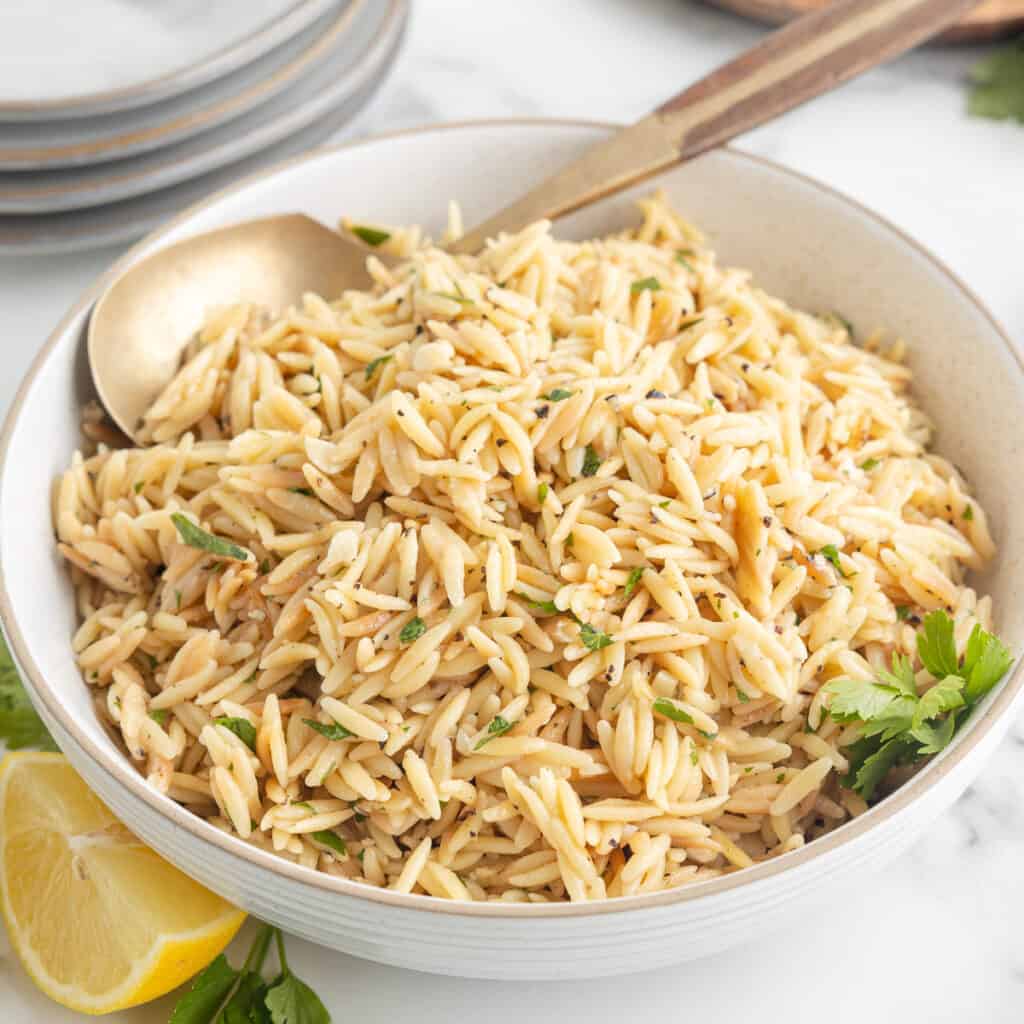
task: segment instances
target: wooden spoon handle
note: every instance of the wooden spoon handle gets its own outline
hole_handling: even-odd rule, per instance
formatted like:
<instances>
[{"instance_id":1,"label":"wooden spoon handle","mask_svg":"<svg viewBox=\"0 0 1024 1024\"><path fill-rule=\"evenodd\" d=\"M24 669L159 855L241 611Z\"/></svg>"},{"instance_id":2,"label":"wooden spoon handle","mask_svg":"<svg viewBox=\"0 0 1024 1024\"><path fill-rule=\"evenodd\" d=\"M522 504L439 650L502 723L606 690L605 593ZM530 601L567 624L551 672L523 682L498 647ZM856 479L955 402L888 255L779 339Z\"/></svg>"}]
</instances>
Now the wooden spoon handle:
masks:
<instances>
[{"instance_id":1,"label":"wooden spoon handle","mask_svg":"<svg viewBox=\"0 0 1024 1024\"><path fill-rule=\"evenodd\" d=\"M786 25L737 58L675 96L640 121L587 151L583 156L466 235L451 248L456 251L473 251L501 231L515 231L540 218L555 218L622 189L718 145L907 50L950 25L980 0L841 0Z\"/></svg>"}]
</instances>

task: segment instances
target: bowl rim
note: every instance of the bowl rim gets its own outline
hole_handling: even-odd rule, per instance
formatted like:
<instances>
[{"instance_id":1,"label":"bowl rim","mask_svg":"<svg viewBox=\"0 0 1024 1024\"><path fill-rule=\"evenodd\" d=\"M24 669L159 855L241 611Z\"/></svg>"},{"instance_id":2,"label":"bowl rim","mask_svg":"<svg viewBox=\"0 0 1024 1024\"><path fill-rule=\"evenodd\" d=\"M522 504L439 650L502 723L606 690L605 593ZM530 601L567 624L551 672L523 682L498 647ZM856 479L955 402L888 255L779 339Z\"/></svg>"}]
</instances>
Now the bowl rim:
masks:
<instances>
[{"instance_id":1,"label":"bowl rim","mask_svg":"<svg viewBox=\"0 0 1024 1024\"><path fill-rule=\"evenodd\" d=\"M201 844L319 891L386 905L393 909L492 919L561 918L633 912L707 899L791 873L849 844L892 819L946 777L972 753L1011 706L1024 684L1023 662L1019 660L981 714L976 717L968 737L868 811L797 850L720 877L657 892L584 903L546 903L532 904L458 901L381 889L296 864L218 829L151 787L117 748L98 745L79 731L32 657L17 623L3 567L0 563L0 619L29 693L100 771L170 823L181 828ZM614 130L622 125L603 121L568 118L483 118L430 124L315 148L259 171L189 207L135 243L86 289L54 328L23 377L0 430L0 491L4 485L12 436L31 385L73 320L88 310L113 280L127 269L141 253L199 213L265 179L327 155L407 137L486 128L553 128ZM917 252L986 320L1023 373L1024 360L1003 326L980 299L941 259L897 226L858 201L816 179L770 159L728 145L727 153L794 179L832 199L837 199Z\"/></svg>"}]
</instances>

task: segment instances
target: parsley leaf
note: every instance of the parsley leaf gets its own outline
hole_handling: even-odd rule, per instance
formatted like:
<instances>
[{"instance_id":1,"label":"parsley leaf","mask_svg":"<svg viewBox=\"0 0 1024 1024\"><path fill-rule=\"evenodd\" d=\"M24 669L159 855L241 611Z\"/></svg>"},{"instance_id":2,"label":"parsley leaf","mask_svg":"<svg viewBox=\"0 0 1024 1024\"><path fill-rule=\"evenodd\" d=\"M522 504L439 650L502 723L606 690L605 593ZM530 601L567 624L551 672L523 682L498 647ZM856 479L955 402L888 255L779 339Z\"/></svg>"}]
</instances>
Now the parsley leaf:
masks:
<instances>
[{"instance_id":1,"label":"parsley leaf","mask_svg":"<svg viewBox=\"0 0 1024 1024\"><path fill-rule=\"evenodd\" d=\"M580 627L580 639L583 645L592 651L598 651L611 645L614 643L614 638L606 633L596 630L589 623L583 623Z\"/></svg>"},{"instance_id":2,"label":"parsley leaf","mask_svg":"<svg viewBox=\"0 0 1024 1024\"><path fill-rule=\"evenodd\" d=\"M215 1024L269 1024L270 1018L265 1006L265 998L268 986L259 973L243 970L232 996L215 1019Z\"/></svg>"},{"instance_id":3,"label":"parsley leaf","mask_svg":"<svg viewBox=\"0 0 1024 1024\"><path fill-rule=\"evenodd\" d=\"M962 515L962 519L965 521L973 521L974 517L974 510L973 505L967 504L964 509Z\"/></svg>"},{"instance_id":4,"label":"parsley leaf","mask_svg":"<svg viewBox=\"0 0 1024 1024\"><path fill-rule=\"evenodd\" d=\"M644 567L637 567L630 571L623 593L624 599L628 601L631 597L636 588L639 583L644 572Z\"/></svg>"},{"instance_id":5,"label":"parsley leaf","mask_svg":"<svg viewBox=\"0 0 1024 1024\"><path fill-rule=\"evenodd\" d=\"M343 839L334 832L329 830L314 831L309 838L328 847L336 854L341 857L347 857L347 847Z\"/></svg>"},{"instance_id":6,"label":"parsley leaf","mask_svg":"<svg viewBox=\"0 0 1024 1024\"><path fill-rule=\"evenodd\" d=\"M318 733L333 741L345 739L356 735L339 723L335 722L325 724L313 719L303 719L303 723Z\"/></svg>"},{"instance_id":7,"label":"parsley leaf","mask_svg":"<svg viewBox=\"0 0 1024 1024\"><path fill-rule=\"evenodd\" d=\"M473 750L479 750L492 739L505 734L511 729L514 723L509 721L500 715L496 715L489 724L487 730L487 734L478 741Z\"/></svg>"},{"instance_id":8,"label":"parsley leaf","mask_svg":"<svg viewBox=\"0 0 1024 1024\"><path fill-rule=\"evenodd\" d=\"M584 477L593 477L597 472L601 464L601 459L592 445L588 444L586 447L581 472Z\"/></svg>"},{"instance_id":9,"label":"parsley leaf","mask_svg":"<svg viewBox=\"0 0 1024 1024\"><path fill-rule=\"evenodd\" d=\"M829 708L830 715L838 722L843 723L859 720L867 722L881 715L892 703L898 692L894 687L879 685L871 681L840 678L827 684L827 691L831 697Z\"/></svg>"},{"instance_id":10,"label":"parsley leaf","mask_svg":"<svg viewBox=\"0 0 1024 1024\"><path fill-rule=\"evenodd\" d=\"M8 750L16 750L24 748L37 748L55 752L58 748L32 705L22 683L4 639L0 634L0 740L5 740Z\"/></svg>"},{"instance_id":11,"label":"parsley leaf","mask_svg":"<svg viewBox=\"0 0 1024 1024\"><path fill-rule=\"evenodd\" d=\"M675 261L691 272L695 273L695 269L686 257L693 256L693 250L687 249L682 250L677 250L675 254Z\"/></svg>"},{"instance_id":12,"label":"parsley leaf","mask_svg":"<svg viewBox=\"0 0 1024 1024\"><path fill-rule=\"evenodd\" d=\"M281 966L281 974L272 984L266 996L265 1005L270 1014L271 1024L330 1024L331 1020L330 1015L314 991L291 972L285 953L282 932L275 930L279 958Z\"/></svg>"},{"instance_id":13,"label":"parsley leaf","mask_svg":"<svg viewBox=\"0 0 1024 1024\"><path fill-rule=\"evenodd\" d=\"M372 359L365 367L365 378L368 382L372 378L376 370L381 366L393 359L393 353Z\"/></svg>"},{"instance_id":14,"label":"parsley leaf","mask_svg":"<svg viewBox=\"0 0 1024 1024\"><path fill-rule=\"evenodd\" d=\"M862 463L860 465L860 469L866 472L869 472L880 465L880 460L872 457L867 459Z\"/></svg>"},{"instance_id":15,"label":"parsley leaf","mask_svg":"<svg viewBox=\"0 0 1024 1024\"><path fill-rule=\"evenodd\" d=\"M239 978L239 972L230 966L224 954L220 953L202 972L197 975L189 991L176 1003L168 1024L205 1024L214 1020L217 1013Z\"/></svg>"},{"instance_id":16,"label":"parsley leaf","mask_svg":"<svg viewBox=\"0 0 1024 1024\"><path fill-rule=\"evenodd\" d=\"M963 668L963 673L966 679L964 695L967 701L974 703L992 689L1006 673L1013 662L1013 656L998 638L975 625L968 642Z\"/></svg>"},{"instance_id":17,"label":"parsley leaf","mask_svg":"<svg viewBox=\"0 0 1024 1024\"><path fill-rule=\"evenodd\" d=\"M916 679L911 660L908 656L898 653L894 653L891 662L892 666L891 671L881 670L877 673L880 680L904 694L915 697L917 693Z\"/></svg>"},{"instance_id":18,"label":"parsley leaf","mask_svg":"<svg viewBox=\"0 0 1024 1024\"><path fill-rule=\"evenodd\" d=\"M214 555L244 562L253 558L249 551L232 542L214 535L201 528L182 513L176 512L170 515L183 543L194 548L208 552Z\"/></svg>"},{"instance_id":19,"label":"parsley leaf","mask_svg":"<svg viewBox=\"0 0 1024 1024\"><path fill-rule=\"evenodd\" d=\"M958 664L954 640L954 624L949 615L942 611L934 611L925 617L922 630L917 637L917 648L920 659L925 668L938 680L957 673Z\"/></svg>"},{"instance_id":20,"label":"parsley leaf","mask_svg":"<svg viewBox=\"0 0 1024 1024\"><path fill-rule=\"evenodd\" d=\"M635 295L647 290L652 291L657 291L661 290L661 285L659 280L655 277L651 276L632 282L630 289L631 293Z\"/></svg>"},{"instance_id":21,"label":"parsley leaf","mask_svg":"<svg viewBox=\"0 0 1024 1024\"><path fill-rule=\"evenodd\" d=\"M565 400L573 396L576 392L560 388L554 388L550 393L539 396L544 400L555 403Z\"/></svg>"},{"instance_id":22,"label":"parsley leaf","mask_svg":"<svg viewBox=\"0 0 1024 1024\"><path fill-rule=\"evenodd\" d=\"M518 591L515 596L521 599L531 608L550 614L555 614L560 611L555 604L553 600L537 601Z\"/></svg>"},{"instance_id":23,"label":"parsley leaf","mask_svg":"<svg viewBox=\"0 0 1024 1024\"><path fill-rule=\"evenodd\" d=\"M840 560L839 552L836 546L832 544L826 544L816 553L823 555L834 567L838 572L842 578L847 578L849 574L843 570Z\"/></svg>"},{"instance_id":24,"label":"parsley leaf","mask_svg":"<svg viewBox=\"0 0 1024 1024\"><path fill-rule=\"evenodd\" d=\"M899 621L907 621L910 617L912 613L910 606L904 605L900 605L895 607L896 614Z\"/></svg>"},{"instance_id":25,"label":"parsley leaf","mask_svg":"<svg viewBox=\"0 0 1024 1024\"><path fill-rule=\"evenodd\" d=\"M399 636L400 643L404 645L410 644L420 637L427 631L427 627L421 618L417 616L408 622L401 630Z\"/></svg>"},{"instance_id":26,"label":"parsley leaf","mask_svg":"<svg viewBox=\"0 0 1024 1024\"><path fill-rule=\"evenodd\" d=\"M693 725L694 721L691 715L684 710L678 707L670 698L660 697L654 700L652 707L653 711L675 722L685 724Z\"/></svg>"},{"instance_id":27,"label":"parsley leaf","mask_svg":"<svg viewBox=\"0 0 1024 1024\"><path fill-rule=\"evenodd\" d=\"M214 719L214 723L224 727L236 735L255 753L257 732L254 725L245 718L222 716Z\"/></svg>"},{"instance_id":28,"label":"parsley leaf","mask_svg":"<svg viewBox=\"0 0 1024 1024\"><path fill-rule=\"evenodd\" d=\"M963 679L957 676L949 676L934 685L917 701L912 723L912 729L919 728L923 722L939 716L945 712L962 707L965 703L962 693L965 683Z\"/></svg>"},{"instance_id":29,"label":"parsley leaf","mask_svg":"<svg viewBox=\"0 0 1024 1024\"><path fill-rule=\"evenodd\" d=\"M973 83L969 94L968 113L974 116L1000 120L1013 119L1024 123L1024 39L1020 39L980 61L970 70L970 78Z\"/></svg>"},{"instance_id":30,"label":"parsley leaf","mask_svg":"<svg viewBox=\"0 0 1024 1024\"><path fill-rule=\"evenodd\" d=\"M902 739L891 739L868 754L854 768L851 762L852 788L867 800L872 797L877 787L894 766L908 756L908 743Z\"/></svg>"},{"instance_id":31,"label":"parsley leaf","mask_svg":"<svg viewBox=\"0 0 1024 1024\"><path fill-rule=\"evenodd\" d=\"M845 316L835 311L831 311L828 315L828 318L843 328L846 332L852 341L855 336L853 325Z\"/></svg>"},{"instance_id":32,"label":"parsley leaf","mask_svg":"<svg viewBox=\"0 0 1024 1024\"><path fill-rule=\"evenodd\" d=\"M148 713L150 718L162 727L166 722L170 714L170 710L165 708L161 709L150 710Z\"/></svg>"},{"instance_id":33,"label":"parsley leaf","mask_svg":"<svg viewBox=\"0 0 1024 1024\"><path fill-rule=\"evenodd\" d=\"M549 493L549 484L543 482L538 485L537 494L537 498L538 504L544 504Z\"/></svg>"},{"instance_id":34,"label":"parsley leaf","mask_svg":"<svg viewBox=\"0 0 1024 1024\"><path fill-rule=\"evenodd\" d=\"M350 232L372 247L378 246L389 240L391 236L390 232L368 226L354 225L350 227Z\"/></svg>"}]
</instances>

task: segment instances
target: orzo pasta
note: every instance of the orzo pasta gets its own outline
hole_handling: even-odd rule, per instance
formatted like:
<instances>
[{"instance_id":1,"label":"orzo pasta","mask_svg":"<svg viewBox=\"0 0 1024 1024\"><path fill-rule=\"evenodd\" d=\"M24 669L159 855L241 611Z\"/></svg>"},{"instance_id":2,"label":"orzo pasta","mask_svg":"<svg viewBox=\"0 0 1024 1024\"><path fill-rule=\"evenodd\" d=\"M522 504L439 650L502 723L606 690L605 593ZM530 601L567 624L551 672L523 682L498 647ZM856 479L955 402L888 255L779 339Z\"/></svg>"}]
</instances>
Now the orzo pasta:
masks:
<instances>
[{"instance_id":1,"label":"orzo pasta","mask_svg":"<svg viewBox=\"0 0 1024 1024\"><path fill-rule=\"evenodd\" d=\"M242 305L215 311L144 423L151 446L77 454L58 487L54 517L83 618L73 646L101 713L121 734L127 753L154 786L223 829L296 862L373 885L455 899L539 901L612 897L678 886L790 852L863 810L864 800L841 786L850 731L827 716L821 687L836 677L870 678L898 650L914 657L914 625L930 609L950 611L961 651L974 622L989 626L990 604L963 583L993 552L984 514L951 464L928 450L929 424L910 398L901 345L853 339L840 317L806 314L756 289L744 271L720 268L698 234L657 197L644 201L638 229L585 243L556 240L545 222L496 241L475 257L451 256L410 230L392 230L383 246L407 258L392 270L371 256L374 289L306 300L280 315Z\"/></svg>"}]
</instances>

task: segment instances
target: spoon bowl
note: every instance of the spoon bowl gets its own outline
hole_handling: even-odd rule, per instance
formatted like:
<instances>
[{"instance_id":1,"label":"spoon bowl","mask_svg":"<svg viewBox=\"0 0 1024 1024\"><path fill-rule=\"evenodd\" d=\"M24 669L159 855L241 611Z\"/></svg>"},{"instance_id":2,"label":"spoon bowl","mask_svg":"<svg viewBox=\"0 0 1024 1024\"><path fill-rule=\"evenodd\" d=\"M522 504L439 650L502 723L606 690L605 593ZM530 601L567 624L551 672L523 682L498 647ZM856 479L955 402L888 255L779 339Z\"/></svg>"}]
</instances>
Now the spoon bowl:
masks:
<instances>
[{"instance_id":1,"label":"spoon bowl","mask_svg":"<svg viewBox=\"0 0 1024 1024\"><path fill-rule=\"evenodd\" d=\"M567 214L718 146L934 35L980 0L842 0L781 28L745 53L661 105L655 111L601 143L465 235L452 246L454 252L475 251L502 231L516 231L536 220ZM246 223L192 239L146 258L116 282L96 306L89 328L89 357L97 392L114 421L136 442L144 414L177 370L182 352L213 305L249 301L282 311L310 291L329 297L370 282L364 265L368 249L304 216L295 214Z\"/></svg>"},{"instance_id":2,"label":"spoon bowl","mask_svg":"<svg viewBox=\"0 0 1024 1024\"><path fill-rule=\"evenodd\" d=\"M249 221L192 237L155 253L123 274L98 301L92 313L88 333L88 356L97 392L110 417L135 442L145 413L177 371L183 351L199 329L211 308L228 303L253 303L280 311L299 302L307 291L333 297L346 288L366 288L371 281L365 267L367 247L303 214L294 213Z\"/></svg>"}]
</instances>

